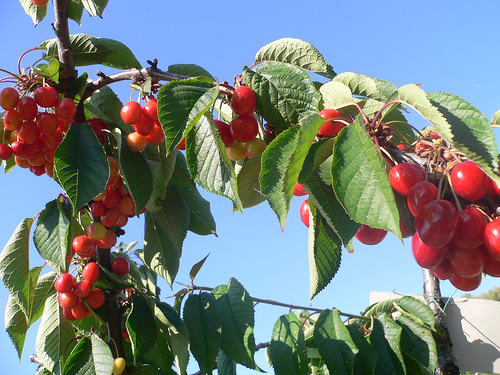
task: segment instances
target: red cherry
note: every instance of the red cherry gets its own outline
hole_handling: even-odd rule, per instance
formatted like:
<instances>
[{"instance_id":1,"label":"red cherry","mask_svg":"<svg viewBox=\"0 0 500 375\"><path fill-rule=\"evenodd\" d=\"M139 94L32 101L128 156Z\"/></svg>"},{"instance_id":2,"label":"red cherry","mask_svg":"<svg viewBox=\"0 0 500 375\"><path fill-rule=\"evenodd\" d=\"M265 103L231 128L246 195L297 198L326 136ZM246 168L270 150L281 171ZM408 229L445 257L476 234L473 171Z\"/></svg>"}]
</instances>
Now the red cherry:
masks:
<instances>
[{"instance_id":1,"label":"red cherry","mask_svg":"<svg viewBox=\"0 0 500 375\"><path fill-rule=\"evenodd\" d=\"M412 214L416 217L420 212L423 207L432 201L437 199L438 190L435 185L427 181L421 181L414 185L410 191L407 198L407 203L410 210Z\"/></svg>"},{"instance_id":2,"label":"red cherry","mask_svg":"<svg viewBox=\"0 0 500 375\"><path fill-rule=\"evenodd\" d=\"M148 119L152 121L158 121L157 101L156 99L152 99L144 104L143 111L143 115Z\"/></svg>"},{"instance_id":3,"label":"red cherry","mask_svg":"<svg viewBox=\"0 0 500 375\"><path fill-rule=\"evenodd\" d=\"M63 308L63 314L68 320L72 321L76 320L76 319L72 313L72 310L67 308Z\"/></svg>"},{"instance_id":4,"label":"red cherry","mask_svg":"<svg viewBox=\"0 0 500 375\"><path fill-rule=\"evenodd\" d=\"M119 210L115 207L113 208L107 208L107 209L104 214L102 214L100 218L102 223L103 224L107 227L109 228L115 226L118 222L120 215L120 214Z\"/></svg>"},{"instance_id":5,"label":"red cherry","mask_svg":"<svg viewBox=\"0 0 500 375\"><path fill-rule=\"evenodd\" d=\"M64 119L69 119L76 115L77 111L77 108L75 103L73 99L69 98L64 98L59 101L55 107L55 113L59 118Z\"/></svg>"},{"instance_id":6,"label":"red cherry","mask_svg":"<svg viewBox=\"0 0 500 375\"><path fill-rule=\"evenodd\" d=\"M97 245L96 241L85 235L81 235L74 238L72 243L72 247L74 251L80 255L80 256L89 258L93 256L97 249Z\"/></svg>"},{"instance_id":7,"label":"red cherry","mask_svg":"<svg viewBox=\"0 0 500 375\"><path fill-rule=\"evenodd\" d=\"M402 196L407 198L411 190L417 183L425 180L425 171L419 165L407 163L401 163L390 169L389 175L389 179L390 183L394 190L398 192Z\"/></svg>"},{"instance_id":8,"label":"red cherry","mask_svg":"<svg viewBox=\"0 0 500 375\"><path fill-rule=\"evenodd\" d=\"M437 278L441 280L445 280L449 279L453 271L449 262L447 259L444 259L439 265L432 269L431 270L431 271Z\"/></svg>"},{"instance_id":9,"label":"red cherry","mask_svg":"<svg viewBox=\"0 0 500 375\"><path fill-rule=\"evenodd\" d=\"M102 215L106 211L106 207L102 201L96 201L91 204L91 211L94 217L98 217Z\"/></svg>"},{"instance_id":10,"label":"red cherry","mask_svg":"<svg viewBox=\"0 0 500 375\"><path fill-rule=\"evenodd\" d=\"M99 142L103 143L105 142L107 137L107 132L105 131L109 129L106 123L106 122L101 119L97 118L92 118L87 121L91 126L98 138Z\"/></svg>"},{"instance_id":11,"label":"red cherry","mask_svg":"<svg viewBox=\"0 0 500 375\"><path fill-rule=\"evenodd\" d=\"M123 328L121 332L121 335L125 340L130 341L130 336L126 328Z\"/></svg>"},{"instance_id":12,"label":"red cherry","mask_svg":"<svg viewBox=\"0 0 500 375\"><path fill-rule=\"evenodd\" d=\"M16 108L20 115L24 120L31 120L35 119L35 118L38 113L38 107L34 99L30 97L25 96L21 98L20 98L17 104Z\"/></svg>"},{"instance_id":13,"label":"red cherry","mask_svg":"<svg viewBox=\"0 0 500 375\"><path fill-rule=\"evenodd\" d=\"M49 134L53 134L57 129L58 131L59 123L59 118L55 115L51 113L46 112L42 112L37 115L36 120L36 124L38 128L41 133Z\"/></svg>"},{"instance_id":14,"label":"red cherry","mask_svg":"<svg viewBox=\"0 0 500 375\"><path fill-rule=\"evenodd\" d=\"M117 207L121 199L121 197L117 190L113 189L107 189L102 201L107 208L113 208Z\"/></svg>"},{"instance_id":15,"label":"red cherry","mask_svg":"<svg viewBox=\"0 0 500 375\"><path fill-rule=\"evenodd\" d=\"M241 161L245 159L246 158L246 154L245 149L246 143L242 142L239 142L235 140L230 146L226 147L226 151L231 159L231 160L236 161Z\"/></svg>"},{"instance_id":16,"label":"red cherry","mask_svg":"<svg viewBox=\"0 0 500 375\"><path fill-rule=\"evenodd\" d=\"M115 233L111 230L107 229L105 239L97 241L99 248L104 249L109 249L115 246L117 242L117 238Z\"/></svg>"},{"instance_id":17,"label":"red cherry","mask_svg":"<svg viewBox=\"0 0 500 375\"><path fill-rule=\"evenodd\" d=\"M141 151L147 146L148 142L146 136L141 135L138 133L134 131L129 134L126 139L127 144L130 150L134 152L139 152Z\"/></svg>"},{"instance_id":18,"label":"red cherry","mask_svg":"<svg viewBox=\"0 0 500 375\"><path fill-rule=\"evenodd\" d=\"M177 144L176 148L180 150L185 150L186 148L186 141L185 137L178 143L180 144Z\"/></svg>"},{"instance_id":19,"label":"red cherry","mask_svg":"<svg viewBox=\"0 0 500 375\"><path fill-rule=\"evenodd\" d=\"M444 200L436 200L429 203L421 210L414 223L416 231L419 235L420 238L426 245L438 248L446 246L451 240L458 224L458 213L455 207L451 202Z\"/></svg>"},{"instance_id":20,"label":"red cherry","mask_svg":"<svg viewBox=\"0 0 500 375\"><path fill-rule=\"evenodd\" d=\"M470 207L463 210L458 213L458 222L457 227L451 241L455 244L463 248L476 248L480 246L484 243L484 233L488 220L484 213L474 207Z\"/></svg>"},{"instance_id":21,"label":"red cherry","mask_svg":"<svg viewBox=\"0 0 500 375\"><path fill-rule=\"evenodd\" d=\"M102 223L96 222L92 222L87 228L87 235L94 240L101 240L105 237L107 229Z\"/></svg>"},{"instance_id":22,"label":"red cherry","mask_svg":"<svg viewBox=\"0 0 500 375\"><path fill-rule=\"evenodd\" d=\"M3 88L0 92L0 106L6 110L8 111L13 110L16 106L19 99L19 94L17 90L11 87Z\"/></svg>"},{"instance_id":23,"label":"red cherry","mask_svg":"<svg viewBox=\"0 0 500 375\"><path fill-rule=\"evenodd\" d=\"M446 246L438 248L431 247L422 242L417 232L412 236L412 252L415 259L418 265L423 268L432 269L438 266L447 256L450 250L450 246Z\"/></svg>"},{"instance_id":24,"label":"red cherry","mask_svg":"<svg viewBox=\"0 0 500 375\"><path fill-rule=\"evenodd\" d=\"M256 107L256 95L254 91L250 87L246 86L238 86L235 90L232 96L231 101L231 106L234 112L240 116L247 115L252 113Z\"/></svg>"},{"instance_id":25,"label":"red cherry","mask_svg":"<svg viewBox=\"0 0 500 375\"><path fill-rule=\"evenodd\" d=\"M159 145L163 143L165 141L166 137L163 128L159 125L155 125L152 132L147 136L146 137L148 142L153 145Z\"/></svg>"},{"instance_id":26,"label":"red cherry","mask_svg":"<svg viewBox=\"0 0 500 375\"><path fill-rule=\"evenodd\" d=\"M482 246L484 265L483 272L488 275L494 277L500 277L500 260L498 260L492 257L490 253L483 247Z\"/></svg>"},{"instance_id":27,"label":"red cherry","mask_svg":"<svg viewBox=\"0 0 500 375\"><path fill-rule=\"evenodd\" d=\"M455 245L453 245L448 256L448 260L455 274L462 277L474 277L480 274L483 270L484 265L484 261L482 256L482 252L481 248L469 249L463 249Z\"/></svg>"},{"instance_id":28,"label":"red cherry","mask_svg":"<svg viewBox=\"0 0 500 375\"><path fill-rule=\"evenodd\" d=\"M484 243L488 251L493 258L500 261L500 218L491 221L486 225L484 233Z\"/></svg>"},{"instance_id":29,"label":"red cherry","mask_svg":"<svg viewBox=\"0 0 500 375\"><path fill-rule=\"evenodd\" d=\"M19 129L23 123L23 119L17 110L9 110L4 113L3 123L6 130L15 131Z\"/></svg>"},{"instance_id":30,"label":"red cherry","mask_svg":"<svg viewBox=\"0 0 500 375\"><path fill-rule=\"evenodd\" d=\"M13 152L12 148L8 145L4 144L0 144L0 159L5 160L7 160L11 158L13 154Z\"/></svg>"},{"instance_id":31,"label":"red cherry","mask_svg":"<svg viewBox=\"0 0 500 375\"><path fill-rule=\"evenodd\" d=\"M300 207L300 217L303 223L308 227L309 227L309 220L310 212L308 199L304 200Z\"/></svg>"},{"instance_id":32,"label":"red cherry","mask_svg":"<svg viewBox=\"0 0 500 375\"><path fill-rule=\"evenodd\" d=\"M58 293L58 301L60 305L64 308L72 309L78 303L79 299L75 293L72 290L67 292Z\"/></svg>"},{"instance_id":33,"label":"red cherry","mask_svg":"<svg viewBox=\"0 0 500 375\"><path fill-rule=\"evenodd\" d=\"M253 115L246 115L242 116L239 116L233 119L230 124L230 130L231 134L236 141L243 142L247 142L253 140L257 136L259 128L257 121Z\"/></svg>"},{"instance_id":34,"label":"red cherry","mask_svg":"<svg viewBox=\"0 0 500 375\"><path fill-rule=\"evenodd\" d=\"M117 256L112 262L112 271L116 274L122 276L128 274L130 271L130 266L129 262L126 258L122 256Z\"/></svg>"},{"instance_id":35,"label":"red cherry","mask_svg":"<svg viewBox=\"0 0 500 375\"><path fill-rule=\"evenodd\" d=\"M307 192L306 192L301 184L297 182L294 189L293 194L295 196L303 196L307 195Z\"/></svg>"},{"instance_id":36,"label":"red cherry","mask_svg":"<svg viewBox=\"0 0 500 375\"><path fill-rule=\"evenodd\" d=\"M25 121L21 126L18 131L18 138L27 144L30 144L38 140L40 136L40 132L35 122L33 121Z\"/></svg>"},{"instance_id":37,"label":"red cherry","mask_svg":"<svg viewBox=\"0 0 500 375\"><path fill-rule=\"evenodd\" d=\"M56 106L59 100L58 93L56 89L52 87L48 86L44 86L42 87L38 87L34 92L34 98L36 103L41 107L47 108Z\"/></svg>"},{"instance_id":38,"label":"red cherry","mask_svg":"<svg viewBox=\"0 0 500 375\"><path fill-rule=\"evenodd\" d=\"M222 121L215 119L214 120L218 128L220 135L225 146L225 147L229 147L233 143L234 139L231 133L229 124L227 124Z\"/></svg>"},{"instance_id":39,"label":"red cherry","mask_svg":"<svg viewBox=\"0 0 500 375\"><path fill-rule=\"evenodd\" d=\"M27 144L22 141L15 141L11 143L12 152L17 156L20 157L24 157L25 153L26 154L28 150Z\"/></svg>"},{"instance_id":40,"label":"red cherry","mask_svg":"<svg viewBox=\"0 0 500 375\"><path fill-rule=\"evenodd\" d=\"M382 229L374 228L367 225L361 224L355 236L361 243L368 245L375 245L381 242L387 236L387 231Z\"/></svg>"},{"instance_id":41,"label":"red cherry","mask_svg":"<svg viewBox=\"0 0 500 375\"><path fill-rule=\"evenodd\" d=\"M136 208L135 203L133 199L130 195L125 195L123 196L122 196L120 201L117 207L120 212L121 215L127 215L125 216L131 215L135 215L136 211Z\"/></svg>"},{"instance_id":42,"label":"red cherry","mask_svg":"<svg viewBox=\"0 0 500 375\"><path fill-rule=\"evenodd\" d=\"M414 233L410 232L410 231L405 224L401 218L400 217L399 225L400 223L400 228L402 236L402 238L407 238L411 237Z\"/></svg>"},{"instance_id":43,"label":"red cherry","mask_svg":"<svg viewBox=\"0 0 500 375\"><path fill-rule=\"evenodd\" d=\"M77 303L71 310L72 315L77 319L81 319L85 318L88 314L88 309L84 302L80 300Z\"/></svg>"},{"instance_id":44,"label":"red cherry","mask_svg":"<svg viewBox=\"0 0 500 375\"><path fill-rule=\"evenodd\" d=\"M133 125L136 132L144 136L147 136L151 134L154 129L155 125L154 121L151 120L147 118L143 115L140 120L140 121Z\"/></svg>"},{"instance_id":45,"label":"red cherry","mask_svg":"<svg viewBox=\"0 0 500 375\"><path fill-rule=\"evenodd\" d=\"M46 6L48 4L49 0L31 0L32 3L38 6Z\"/></svg>"},{"instance_id":46,"label":"red cherry","mask_svg":"<svg viewBox=\"0 0 500 375\"><path fill-rule=\"evenodd\" d=\"M459 276L454 273L452 273L449 279L452 285L456 287L458 289L464 291L471 291L477 289L481 283L482 279L482 275L480 274L474 277L468 278L463 277Z\"/></svg>"},{"instance_id":47,"label":"red cherry","mask_svg":"<svg viewBox=\"0 0 500 375\"><path fill-rule=\"evenodd\" d=\"M99 266L97 263L93 262L89 262L83 269L82 271L82 275L85 280L87 280L91 282L95 282L99 280L101 271Z\"/></svg>"},{"instance_id":48,"label":"red cherry","mask_svg":"<svg viewBox=\"0 0 500 375\"><path fill-rule=\"evenodd\" d=\"M100 307L104 304L105 300L105 296L104 292L100 289L96 289L91 292L91 293L87 298L87 302L90 308L95 309L99 308Z\"/></svg>"},{"instance_id":49,"label":"red cherry","mask_svg":"<svg viewBox=\"0 0 500 375\"><path fill-rule=\"evenodd\" d=\"M476 201L484 197L488 191L488 187L489 177L481 170L477 164L472 161L467 161L460 163L453 168L450 175L451 184L456 193L462 197L470 201Z\"/></svg>"},{"instance_id":50,"label":"red cherry","mask_svg":"<svg viewBox=\"0 0 500 375\"><path fill-rule=\"evenodd\" d=\"M69 273L63 273L57 277L55 284L55 287L56 291L61 292L67 292L71 291L75 283L75 278Z\"/></svg>"},{"instance_id":51,"label":"red cherry","mask_svg":"<svg viewBox=\"0 0 500 375\"><path fill-rule=\"evenodd\" d=\"M93 290L92 283L88 280L85 279L78 282L73 286L73 290L76 295L80 298L87 298Z\"/></svg>"},{"instance_id":52,"label":"red cherry","mask_svg":"<svg viewBox=\"0 0 500 375\"><path fill-rule=\"evenodd\" d=\"M332 137L337 135L340 131L340 130L346 126L345 122L331 120L326 122L320 129L316 135L326 137ZM320 110L319 114L322 118L326 120L334 118L343 118L343 116L338 110L332 109L325 109L321 111Z\"/></svg>"},{"instance_id":53,"label":"red cherry","mask_svg":"<svg viewBox=\"0 0 500 375\"><path fill-rule=\"evenodd\" d=\"M137 123L141 120L142 114L142 107L140 103L133 101L131 101L125 104L124 104L121 110L120 114L123 121L129 125L133 125Z\"/></svg>"}]
</instances>

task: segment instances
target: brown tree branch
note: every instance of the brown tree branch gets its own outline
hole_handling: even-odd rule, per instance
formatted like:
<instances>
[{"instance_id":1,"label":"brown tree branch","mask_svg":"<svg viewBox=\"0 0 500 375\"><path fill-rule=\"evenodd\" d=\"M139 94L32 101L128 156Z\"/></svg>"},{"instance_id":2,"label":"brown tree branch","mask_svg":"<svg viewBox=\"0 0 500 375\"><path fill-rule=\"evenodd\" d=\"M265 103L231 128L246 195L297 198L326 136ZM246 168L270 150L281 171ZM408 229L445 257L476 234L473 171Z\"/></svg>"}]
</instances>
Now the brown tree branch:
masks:
<instances>
[{"instance_id":1,"label":"brown tree branch","mask_svg":"<svg viewBox=\"0 0 500 375\"><path fill-rule=\"evenodd\" d=\"M71 47L68 19L69 21L68 12L68 6L71 0L53 0L54 6L55 19L53 27L56 37L59 57L59 61L63 64L63 69L60 75L61 92L65 92L69 84L77 78L77 73L75 69L72 46Z\"/></svg>"},{"instance_id":2,"label":"brown tree branch","mask_svg":"<svg viewBox=\"0 0 500 375\"><path fill-rule=\"evenodd\" d=\"M436 371L436 375L458 375L460 372L458 367L452 362L452 345L443 312L445 305L442 298L439 285L439 280L429 269L422 268L424 284L424 294L426 297L426 302L433 312L438 327L442 335L434 335L434 337L438 346L438 365Z\"/></svg>"}]
</instances>

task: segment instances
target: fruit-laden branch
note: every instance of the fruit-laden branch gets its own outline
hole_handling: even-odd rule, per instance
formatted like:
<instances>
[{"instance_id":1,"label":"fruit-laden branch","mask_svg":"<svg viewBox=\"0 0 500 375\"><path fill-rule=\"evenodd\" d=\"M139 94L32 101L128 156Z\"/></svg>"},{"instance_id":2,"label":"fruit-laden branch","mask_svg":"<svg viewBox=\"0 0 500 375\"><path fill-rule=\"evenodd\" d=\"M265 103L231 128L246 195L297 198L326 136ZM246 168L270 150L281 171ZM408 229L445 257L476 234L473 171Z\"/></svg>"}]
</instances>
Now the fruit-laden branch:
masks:
<instances>
[{"instance_id":1,"label":"fruit-laden branch","mask_svg":"<svg viewBox=\"0 0 500 375\"><path fill-rule=\"evenodd\" d=\"M428 269L422 268L424 284L424 295L426 296L427 302L434 314L435 320L442 335L435 334L434 337L438 346L439 353L438 364L436 371L436 375L458 375L460 372L458 368L451 359L452 345L448 329L444 317L444 309L445 305L441 296L439 284L439 279Z\"/></svg>"},{"instance_id":2,"label":"fruit-laden branch","mask_svg":"<svg viewBox=\"0 0 500 375\"><path fill-rule=\"evenodd\" d=\"M56 37L59 57L59 61L63 64L63 70L60 75L60 83L64 86L60 88L65 92L68 85L77 78L77 74L74 63L72 45L71 47L68 19L69 21L68 12L68 7L71 0L54 0L54 4L55 20L53 26Z\"/></svg>"}]
</instances>

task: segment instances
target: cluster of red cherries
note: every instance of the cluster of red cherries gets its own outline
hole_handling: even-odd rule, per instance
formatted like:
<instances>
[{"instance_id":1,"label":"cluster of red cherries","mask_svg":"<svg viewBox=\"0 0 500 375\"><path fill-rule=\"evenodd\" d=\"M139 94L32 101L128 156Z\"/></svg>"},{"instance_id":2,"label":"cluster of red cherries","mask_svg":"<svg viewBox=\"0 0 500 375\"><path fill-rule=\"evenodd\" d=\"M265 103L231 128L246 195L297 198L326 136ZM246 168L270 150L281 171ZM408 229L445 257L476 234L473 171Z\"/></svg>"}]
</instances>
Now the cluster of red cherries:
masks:
<instances>
[{"instance_id":1,"label":"cluster of red cherries","mask_svg":"<svg viewBox=\"0 0 500 375\"><path fill-rule=\"evenodd\" d=\"M56 278L55 288L58 293L58 301L63 309L63 313L66 318L70 320L82 319L92 314L89 308L93 310L97 309L103 305L105 301L105 292L98 288L95 288L93 283L99 281L101 274L100 266L95 262L91 260L94 256L98 248L105 249L109 249L116 245L117 239L115 233L103 224L98 222L94 222L87 227L87 234L78 236L73 239L72 246L72 252L78 254L79 258L78 263L82 264L86 263L81 272L77 276L78 282L71 273L63 273ZM128 259L122 256L116 256L112 262L112 271L117 275L122 276L128 274L130 270L130 265Z\"/></svg>"},{"instance_id":2,"label":"cluster of red cherries","mask_svg":"<svg viewBox=\"0 0 500 375\"><path fill-rule=\"evenodd\" d=\"M128 134L127 139L127 146L134 152L142 151L146 147L148 143L154 145L161 145L165 140L165 135L162 127L159 122L157 108L157 101L155 98L151 98L142 106L139 102L133 101L128 102L122 106L120 114L123 121L127 124L133 126L134 131Z\"/></svg>"},{"instance_id":3,"label":"cluster of red cherries","mask_svg":"<svg viewBox=\"0 0 500 375\"><path fill-rule=\"evenodd\" d=\"M432 183L426 180L426 174L422 167L416 164L401 163L393 167L388 174L391 185L396 192L406 198L409 209L415 217L414 224L416 232L412 238L412 252L418 265L429 270L441 280L448 280L458 289L465 291L474 290L480 285L483 273L495 277L500 277L500 219L495 217L483 200L494 201L500 194L500 189L473 161L468 160L459 163L451 169L449 181L455 195L449 194L445 197L438 197L438 188Z\"/></svg>"},{"instance_id":4,"label":"cluster of red cherries","mask_svg":"<svg viewBox=\"0 0 500 375\"><path fill-rule=\"evenodd\" d=\"M46 174L53 178L54 172L54 155L57 148L63 139L65 133L69 128L77 111L77 107L71 98L60 98L58 91L50 86L41 86L34 90L31 96L27 95L21 96L15 88L9 87L0 91L0 105L5 111L3 115L3 124L4 128L3 137L0 144L0 159L7 160L13 157L16 164L21 167L29 170L38 176Z\"/></svg>"}]
</instances>

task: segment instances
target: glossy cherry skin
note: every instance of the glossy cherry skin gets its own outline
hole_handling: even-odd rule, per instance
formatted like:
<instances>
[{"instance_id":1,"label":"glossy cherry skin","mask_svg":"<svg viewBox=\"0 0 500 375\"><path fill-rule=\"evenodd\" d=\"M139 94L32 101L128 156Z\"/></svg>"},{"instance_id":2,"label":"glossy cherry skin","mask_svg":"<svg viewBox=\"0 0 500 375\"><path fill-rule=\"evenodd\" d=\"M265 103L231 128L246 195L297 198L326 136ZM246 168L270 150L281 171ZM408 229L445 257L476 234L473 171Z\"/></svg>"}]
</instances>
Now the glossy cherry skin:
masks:
<instances>
[{"instance_id":1,"label":"glossy cherry skin","mask_svg":"<svg viewBox=\"0 0 500 375\"><path fill-rule=\"evenodd\" d=\"M477 289L481 283L482 279L482 275L480 274L474 277L468 278L462 277L453 273L450 276L449 280L453 286L454 286L458 289L464 291L471 291Z\"/></svg>"},{"instance_id":2,"label":"glossy cherry skin","mask_svg":"<svg viewBox=\"0 0 500 375\"><path fill-rule=\"evenodd\" d=\"M119 256L112 261L112 271L116 274L122 276L128 274L130 271L130 265L128 261L125 257Z\"/></svg>"},{"instance_id":3,"label":"glossy cherry skin","mask_svg":"<svg viewBox=\"0 0 500 375\"><path fill-rule=\"evenodd\" d=\"M416 218L414 223L416 231L419 235L420 238L426 245L437 248L446 246L451 240L458 224L458 213L456 208L451 202L444 200L436 200L429 203L424 207Z\"/></svg>"},{"instance_id":4,"label":"glossy cherry skin","mask_svg":"<svg viewBox=\"0 0 500 375\"><path fill-rule=\"evenodd\" d=\"M332 120L325 122L318 132L317 136L328 137L332 137L337 135L340 131L340 130L346 126L345 122ZM343 118L343 115L337 110L328 108L323 110L318 113L323 119L327 120L333 118Z\"/></svg>"},{"instance_id":5,"label":"glossy cherry skin","mask_svg":"<svg viewBox=\"0 0 500 375\"><path fill-rule=\"evenodd\" d=\"M309 220L310 212L308 199L304 200L300 207L300 217L303 223L308 227L309 227Z\"/></svg>"},{"instance_id":6,"label":"glossy cherry skin","mask_svg":"<svg viewBox=\"0 0 500 375\"><path fill-rule=\"evenodd\" d=\"M90 308L95 309L99 308L100 307L104 304L105 300L105 296L104 292L100 289L96 289L91 292L91 293L87 298L87 302Z\"/></svg>"},{"instance_id":7,"label":"glossy cherry skin","mask_svg":"<svg viewBox=\"0 0 500 375\"><path fill-rule=\"evenodd\" d=\"M34 98L36 103L41 107L47 108L56 106L59 100L58 93L56 89L52 87L47 86L37 88L34 92Z\"/></svg>"},{"instance_id":8,"label":"glossy cherry skin","mask_svg":"<svg viewBox=\"0 0 500 375\"><path fill-rule=\"evenodd\" d=\"M250 114L255 110L257 98L255 93L250 87L246 86L238 86L235 90L232 96L231 101L231 106L234 112L241 116Z\"/></svg>"},{"instance_id":9,"label":"glossy cherry skin","mask_svg":"<svg viewBox=\"0 0 500 375\"><path fill-rule=\"evenodd\" d=\"M78 282L73 286L73 290L76 295L80 298L87 298L93 290L92 283L88 280L85 279Z\"/></svg>"},{"instance_id":10,"label":"glossy cherry skin","mask_svg":"<svg viewBox=\"0 0 500 375\"><path fill-rule=\"evenodd\" d=\"M437 278L441 280L445 280L449 279L453 271L449 262L447 259L444 259L439 265L432 269L431 270L431 271Z\"/></svg>"},{"instance_id":11,"label":"glossy cherry skin","mask_svg":"<svg viewBox=\"0 0 500 375\"><path fill-rule=\"evenodd\" d=\"M304 189L302 185L298 182L297 182L294 189L293 194L295 196L303 196L307 195L307 193Z\"/></svg>"},{"instance_id":12,"label":"glossy cherry skin","mask_svg":"<svg viewBox=\"0 0 500 375\"><path fill-rule=\"evenodd\" d=\"M72 309L78 303L79 299L77 295L72 291L72 290L68 292L58 293L58 301L60 305L64 308Z\"/></svg>"},{"instance_id":13,"label":"glossy cherry skin","mask_svg":"<svg viewBox=\"0 0 500 375\"><path fill-rule=\"evenodd\" d=\"M452 186L456 193L462 197L470 201L476 201L484 197L488 191L490 181L488 176L481 170L477 164L472 161L465 161L455 166L452 170L450 176Z\"/></svg>"},{"instance_id":14,"label":"glossy cherry skin","mask_svg":"<svg viewBox=\"0 0 500 375\"><path fill-rule=\"evenodd\" d=\"M468 207L458 213L458 224L455 232L451 240L455 244L463 248L476 248L480 246L484 243L484 231L488 222L487 217L479 209L472 207Z\"/></svg>"},{"instance_id":15,"label":"glossy cherry skin","mask_svg":"<svg viewBox=\"0 0 500 375\"><path fill-rule=\"evenodd\" d=\"M129 125L133 125L137 123L141 120L143 111L140 103L134 101L130 101L123 105L123 106L120 112L121 117L123 121Z\"/></svg>"},{"instance_id":16,"label":"glossy cherry skin","mask_svg":"<svg viewBox=\"0 0 500 375\"><path fill-rule=\"evenodd\" d=\"M91 282L95 282L99 280L101 271L99 266L97 263L93 262L89 262L83 269L82 274L83 278Z\"/></svg>"},{"instance_id":17,"label":"glossy cherry skin","mask_svg":"<svg viewBox=\"0 0 500 375\"><path fill-rule=\"evenodd\" d=\"M484 243L488 251L493 258L500 261L500 218L491 221L486 225L484 233Z\"/></svg>"},{"instance_id":18,"label":"glossy cherry skin","mask_svg":"<svg viewBox=\"0 0 500 375\"><path fill-rule=\"evenodd\" d=\"M243 142L247 142L253 140L257 136L258 132L258 123L253 115L246 115L242 116L239 116L233 119L230 124L230 130L231 134L236 141Z\"/></svg>"},{"instance_id":19,"label":"glossy cherry skin","mask_svg":"<svg viewBox=\"0 0 500 375\"><path fill-rule=\"evenodd\" d=\"M375 245L381 242L387 236L387 231L382 229L374 228L367 225L361 224L355 236L361 243L368 245Z\"/></svg>"},{"instance_id":20,"label":"glossy cherry skin","mask_svg":"<svg viewBox=\"0 0 500 375\"><path fill-rule=\"evenodd\" d=\"M13 152L12 148L8 145L4 144L0 144L0 159L3 160L7 160L11 158L13 154Z\"/></svg>"},{"instance_id":21,"label":"glossy cherry skin","mask_svg":"<svg viewBox=\"0 0 500 375\"><path fill-rule=\"evenodd\" d=\"M229 147L234 141L234 139L231 133L229 124L227 124L224 122L217 119L214 119L215 123L217 126L220 135L225 147Z\"/></svg>"},{"instance_id":22,"label":"glossy cherry skin","mask_svg":"<svg viewBox=\"0 0 500 375\"><path fill-rule=\"evenodd\" d=\"M464 249L452 244L450 252L448 256L448 260L455 274L462 277L474 277L480 274L483 270L484 265L484 261L482 255L482 248L468 249Z\"/></svg>"},{"instance_id":23,"label":"glossy cherry skin","mask_svg":"<svg viewBox=\"0 0 500 375\"><path fill-rule=\"evenodd\" d=\"M17 90L11 87L3 88L0 92L0 106L6 110L9 111L9 110L13 110L16 106L19 99L19 94Z\"/></svg>"},{"instance_id":24,"label":"glossy cherry skin","mask_svg":"<svg viewBox=\"0 0 500 375\"><path fill-rule=\"evenodd\" d=\"M419 165L407 163L401 163L390 169L389 175L389 179L390 183L394 190L404 197L408 197L411 190L416 184L425 180L425 171Z\"/></svg>"},{"instance_id":25,"label":"glossy cherry skin","mask_svg":"<svg viewBox=\"0 0 500 375\"><path fill-rule=\"evenodd\" d=\"M72 247L74 251L80 255L80 256L89 258L93 256L97 250L97 246L96 241L85 235L81 235L74 238L72 243Z\"/></svg>"},{"instance_id":26,"label":"glossy cherry skin","mask_svg":"<svg viewBox=\"0 0 500 375\"><path fill-rule=\"evenodd\" d=\"M57 277L55 284L55 287L56 291L61 292L67 292L71 291L75 283L75 278L69 273L63 273Z\"/></svg>"},{"instance_id":27,"label":"glossy cherry skin","mask_svg":"<svg viewBox=\"0 0 500 375\"><path fill-rule=\"evenodd\" d=\"M437 199L438 189L435 185L427 181L421 181L414 185L410 191L407 198L407 203L411 213L416 217L420 212L423 207L432 201Z\"/></svg>"},{"instance_id":28,"label":"glossy cherry skin","mask_svg":"<svg viewBox=\"0 0 500 375\"><path fill-rule=\"evenodd\" d=\"M450 250L450 246L446 246L438 248L431 247L422 242L417 232L412 236L412 246L411 246L413 255L418 265L423 268L432 269L440 265L444 260L447 256Z\"/></svg>"},{"instance_id":29,"label":"glossy cherry skin","mask_svg":"<svg viewBox=\"0 0 500 375\"><path fill-rule=\"evenodd\" d=\"M497 260L491 256L491 255L483 246L483 255L484 265L483 272L488 275L494 277L500 277L500 260Z\"/></svg>"}]
</instances>

